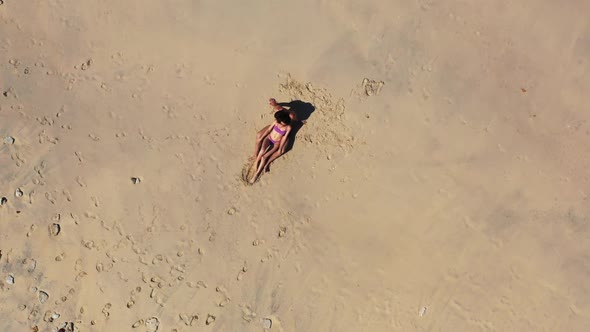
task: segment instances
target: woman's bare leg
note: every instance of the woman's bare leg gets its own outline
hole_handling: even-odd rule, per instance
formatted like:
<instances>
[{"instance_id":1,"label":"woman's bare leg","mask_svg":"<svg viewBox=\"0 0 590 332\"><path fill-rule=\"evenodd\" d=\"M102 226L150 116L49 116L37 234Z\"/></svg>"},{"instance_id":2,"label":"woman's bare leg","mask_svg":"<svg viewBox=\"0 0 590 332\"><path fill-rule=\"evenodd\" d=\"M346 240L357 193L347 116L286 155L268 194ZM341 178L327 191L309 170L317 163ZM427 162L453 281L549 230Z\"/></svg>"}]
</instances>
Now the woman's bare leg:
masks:
<instances>
[{"instance_id":1,"label":"woman's bare leg","mask_svg":"<svg viewBox=\"0 0 590 332\"><path fill-rule=\"evenodd\" d=\"M265 138L264 138L261 144L261 146L257 155L255 159L253 164L255 169L258 169L259 163L262 158L267 151L271 148L271 144L269 140Z\"/></svg>"},{"instance_id":2,"label":"woman's bare leg","mask_svg":"<svg viewBox=\"0 0 590 332\"><path fill-rule=\"evenodd\" d=\"M278 145L274 145L268 152L264 153L260 159L260 164L259 162L258 168L254 177L251 179L251 183L254 183L261 173L267 163L268 158L278 151Z\"/></svg>"},{"instance_id":3,"label":"woman's bare leg","mask_svg":"<svg viewBox=\"0 0 590 332\"><path fill-rule=\"evenodd\" d=\"M267 125L258 132L257 131L256 137L255 150L253 156L250 158L255 159L260 151L263 139L264 139L264 133L269 129L267 128L271 125Z\"/></svg>"},{"instance_id":4,"label":"woman's bare leg","mask_svg":"<svg viewBox=\"0 0 590 332\"><path fill-rule=\"evenodd\" d=\"M263 169L266 170L267 170L269 165L275 160L283 154L279 153L281 152L277 150L277 151L272 154L267 160L265 165L263 165Z\"/></svg>"},{"instance_id":5,"label":"woman's bare leg","mask_svg":"<svg viewBox=\"0 0 590 332\"><path fill-rule=\"evenodd\" d=\"M283 154L285 153L280 153L278 150L274 153L274 154L270 156L265 166L264 167L265 170L268 170L268 167L272 162ZM290 135L285 142L287 149L292 142L292 138L291 135ZM287 151L284 152L286 153Z\"/></svg>"}]
</instances>

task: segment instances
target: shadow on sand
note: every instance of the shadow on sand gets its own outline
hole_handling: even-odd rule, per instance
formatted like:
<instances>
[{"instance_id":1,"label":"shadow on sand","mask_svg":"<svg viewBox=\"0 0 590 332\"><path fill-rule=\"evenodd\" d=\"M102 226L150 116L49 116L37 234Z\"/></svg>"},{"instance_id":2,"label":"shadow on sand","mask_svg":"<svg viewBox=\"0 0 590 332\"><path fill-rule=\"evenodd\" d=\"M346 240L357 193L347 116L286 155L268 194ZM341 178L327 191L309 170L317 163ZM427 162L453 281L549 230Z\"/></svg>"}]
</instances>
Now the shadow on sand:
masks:
<instances>
[{"instance_id":1,"label":"shadow on sand","mask_svg":"<svg viewBox=\"0 0 590 332\"><path fill-rule=\"evenodd\" d=\"M315 107L310 103L299 100L294 100L290 102L278 103L279 105L287 108L294 113L296 117L299 121L296 121L291 124L292 129L290 135L287 146L286 147L285 154L292 150L295 144L297 134L304 124L304 122L308 120L313 112L315 111Z\"/></svg>"},{"instance_id":2,"label":"shadow on sand","mask_svg":"<svg viewBox=\"0 0 590 332\"><path fill-rule=\"evenodd\" d=\"M295 100L288 102L278 103L278 105L285 107L291 112L295 114L295 116L298 121L291 121L291 128L292 128L287 141L287 145L285 149L285 154L292 150L294 147L298 131L303 127L304 123L310 118L311 114L315 111L315 107L310 103L299 100ZM253 185L249 181L255 173L255 171L253 160L249 160L242 168L242 182L246 185ZM270 170L270 165L268 165L264 173L271 171ZM261 178L259 177L256 182Z\"/></svg>"}]
</instances>

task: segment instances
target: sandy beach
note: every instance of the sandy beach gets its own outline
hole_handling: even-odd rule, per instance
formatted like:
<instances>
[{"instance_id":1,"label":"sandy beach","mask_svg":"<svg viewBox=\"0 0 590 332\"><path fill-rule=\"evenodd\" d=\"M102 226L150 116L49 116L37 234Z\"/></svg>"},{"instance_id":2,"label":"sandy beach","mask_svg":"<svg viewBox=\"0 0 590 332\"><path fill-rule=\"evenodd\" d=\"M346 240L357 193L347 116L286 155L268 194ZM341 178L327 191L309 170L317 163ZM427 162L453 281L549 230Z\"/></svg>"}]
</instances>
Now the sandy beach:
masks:
<instances>
[{"instance_id":1,"label":"sandy beach","mask_svg":"<svg viewBox=\"0 0 590 332\"><path fill-rule=\"evenodd\" d=\"M222 1L204 0L146 1L0 0L0 331L282 332L469 331L590 331L590 148L590 26L588 1L390 1L380 0ZM308 106L307 120L295 135L292 149L276 160L254 185L246 184L257 131L275 120L268 99Z\"/></svg>"}]
</instances>

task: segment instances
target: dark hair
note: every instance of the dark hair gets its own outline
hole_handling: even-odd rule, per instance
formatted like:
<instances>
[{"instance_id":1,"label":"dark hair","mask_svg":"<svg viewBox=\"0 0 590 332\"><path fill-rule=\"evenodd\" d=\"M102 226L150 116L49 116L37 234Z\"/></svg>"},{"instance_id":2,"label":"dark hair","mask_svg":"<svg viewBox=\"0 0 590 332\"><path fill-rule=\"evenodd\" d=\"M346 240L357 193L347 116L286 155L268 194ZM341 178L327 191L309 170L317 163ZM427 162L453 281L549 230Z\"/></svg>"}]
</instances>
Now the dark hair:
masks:
<instances>
[{"instance_id":1,"label":"dark hair","mask_svg":"<svg viewBox=\"0 0 590 332\"><path fill-rule=\"evenodd\" d=\"M275 112L274 116L277 121L281 123L281 122L287 125L289 125L291 120L289 113L286 111L283 110Z\"/></svg>"}]
</instances>

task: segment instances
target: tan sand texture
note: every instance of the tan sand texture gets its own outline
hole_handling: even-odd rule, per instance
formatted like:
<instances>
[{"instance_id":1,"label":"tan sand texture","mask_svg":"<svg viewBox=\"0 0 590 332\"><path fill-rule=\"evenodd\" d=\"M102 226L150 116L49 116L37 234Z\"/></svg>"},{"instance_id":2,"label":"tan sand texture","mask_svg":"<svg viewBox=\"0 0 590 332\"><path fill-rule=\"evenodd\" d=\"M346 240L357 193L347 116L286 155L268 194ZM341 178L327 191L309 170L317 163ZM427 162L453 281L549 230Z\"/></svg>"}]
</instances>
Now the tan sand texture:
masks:
<instances>
[{"instance_id":1,"label":"tan sand texture","mask_svg":"<svg viewBox=\"0 0 590 332\"><path fill-rule=\"evenodd\" d=\"M590 32L589 1L443 1L263 0L259 1L179 0L168 1L2 0L0 6L0 197L5 197L0 208L0 332L35 331L246 331L320 332L329 331L590 331L590 148ZM293 149L273 163L254 186L243 183L257 130L273 121L269 97L285 103L296 99L316 107L296 136Z\"/></svg>"}]
</instances>

